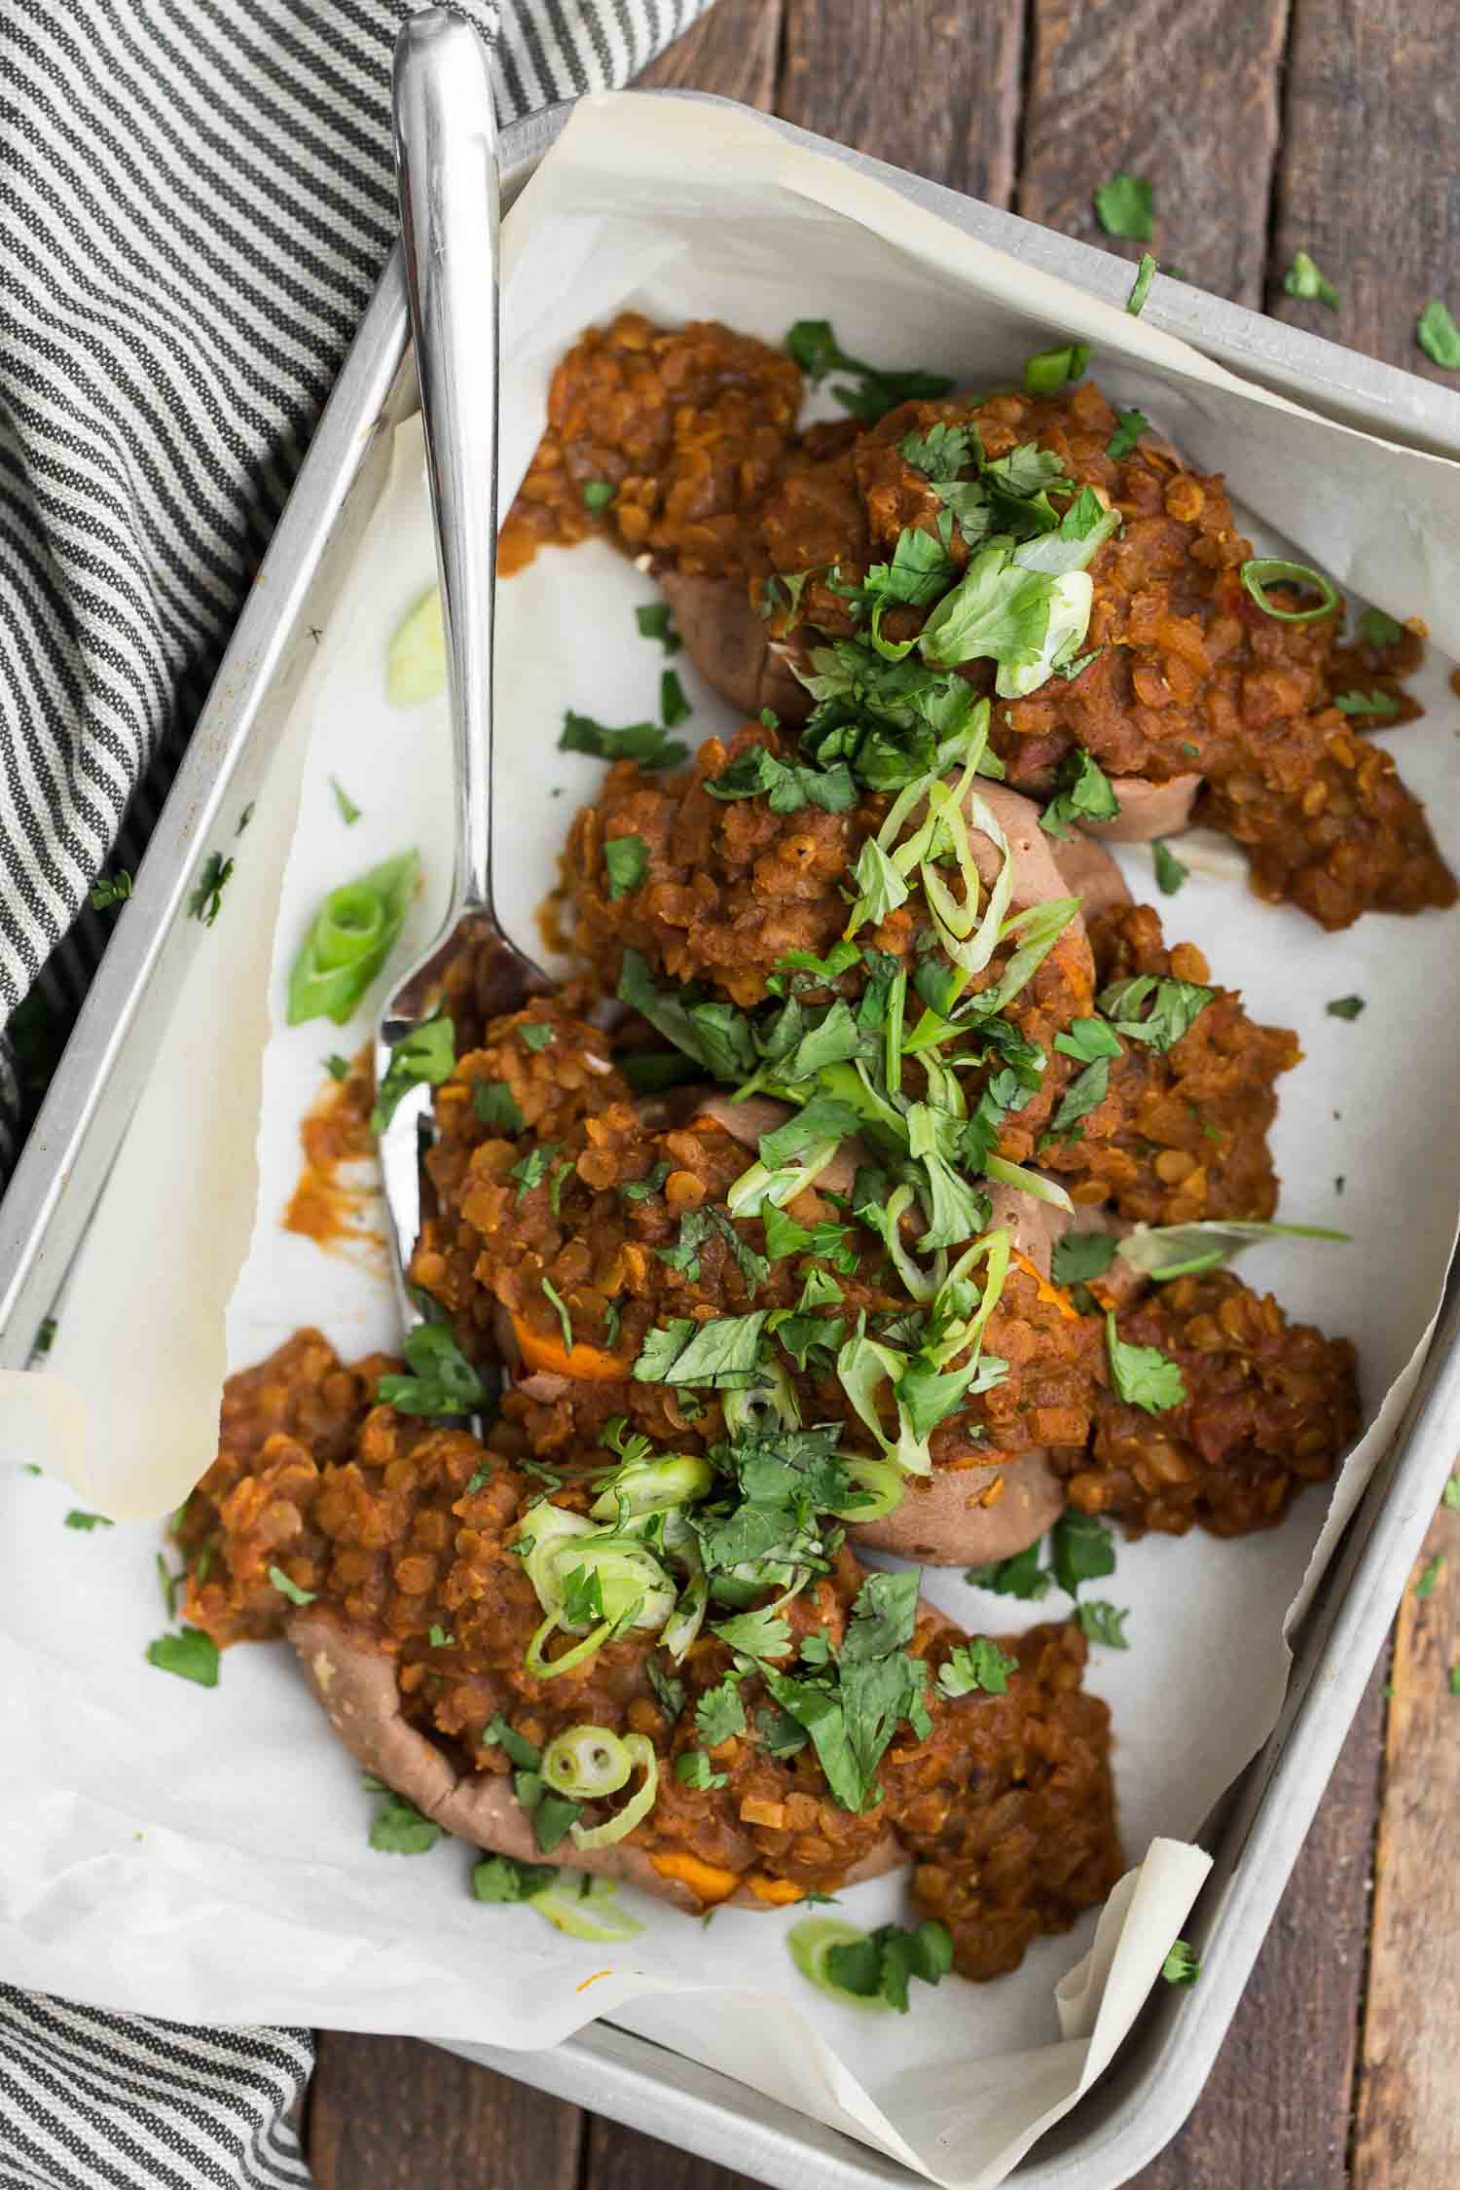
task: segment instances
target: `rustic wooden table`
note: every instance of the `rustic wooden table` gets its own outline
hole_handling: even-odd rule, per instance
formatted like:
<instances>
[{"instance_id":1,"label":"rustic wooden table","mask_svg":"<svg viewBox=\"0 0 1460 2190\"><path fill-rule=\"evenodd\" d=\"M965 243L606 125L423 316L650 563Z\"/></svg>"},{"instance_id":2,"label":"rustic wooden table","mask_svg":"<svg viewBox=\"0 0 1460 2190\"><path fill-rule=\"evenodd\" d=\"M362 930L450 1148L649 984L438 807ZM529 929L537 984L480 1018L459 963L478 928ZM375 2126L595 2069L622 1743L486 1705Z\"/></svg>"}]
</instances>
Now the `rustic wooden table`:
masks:
<instances>
[{"instance_id":1,"label":"rustic wooden table","mask_svg":"<svg viewBox=\"0 0 1460 2190\"><path fill-rule=\"evenodd\" d=\"M1460 21L1456 0L722 0L659 61L649 81L721 92L1070 233L1096 238L1091 190L1119 168L1151 178L1156 188L1157 251L1196 283L1417 371L1444 378L1413 344L1415 315L1436 292L1460 310L1460 186L1455 177ZM1424 1557L1449 1556L1425 1598L1409 1593L1210 2083L1185 2131L1137 2181L1146 2190L1449 2190L1460 2180L1460 1864L1447 1830L1460 1801L1460 1701L1448 1682L1460 1643L1460 1512L1440 1512ZM322 2190L737 2190L746 2180L414 2042L325 2033L308 2112L308 2147ZM1296 248L1307 249L1342 292L1338 312L1286 298L1279 281Z\"/></svg>"}]
</instances>

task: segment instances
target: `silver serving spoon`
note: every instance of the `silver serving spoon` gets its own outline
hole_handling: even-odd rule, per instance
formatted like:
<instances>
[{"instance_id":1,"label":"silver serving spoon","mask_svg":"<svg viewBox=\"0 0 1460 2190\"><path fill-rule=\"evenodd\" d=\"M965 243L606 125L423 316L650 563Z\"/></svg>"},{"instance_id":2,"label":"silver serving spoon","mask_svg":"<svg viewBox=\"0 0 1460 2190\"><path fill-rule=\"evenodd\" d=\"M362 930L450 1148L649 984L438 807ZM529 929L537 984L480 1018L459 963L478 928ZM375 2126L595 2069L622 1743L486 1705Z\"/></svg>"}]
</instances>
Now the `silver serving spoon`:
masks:
<instances>
[{"instance_id":1,"label":"silver serving spoon","mask_svg":"<svg viewBox=\"0 0 1460 2190\"><path fill-rule=\"evenodd\" d=\"M404 259L438 556L457 805L453 907L435 943L397 986L380 1016L375 1051L377 1088L397 1085L424 1024L451 1008L452 995L469 998L475 1018L513 1010L552 984L504 935L493 908L491 788L499 350L499 191L493 99L487 50L472 25L442 8L408 19L394 49L393 108ZM418 1080L406 1088L379 1134L379 1154L397 1271L409 1325L421 1317L403 1282L421 1222L421 1157L431 1126L431 1085Z\"/></svg>"}]
</instances>

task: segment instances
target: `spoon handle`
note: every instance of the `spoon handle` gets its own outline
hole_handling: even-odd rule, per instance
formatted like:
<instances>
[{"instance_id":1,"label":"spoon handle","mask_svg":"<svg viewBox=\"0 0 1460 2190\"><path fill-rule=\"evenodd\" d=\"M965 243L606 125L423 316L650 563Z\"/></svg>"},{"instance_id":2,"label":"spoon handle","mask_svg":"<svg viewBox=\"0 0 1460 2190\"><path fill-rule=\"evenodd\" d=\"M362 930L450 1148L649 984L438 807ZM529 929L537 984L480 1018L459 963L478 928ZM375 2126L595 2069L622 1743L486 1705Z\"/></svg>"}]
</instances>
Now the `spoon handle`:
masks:
<instances>
[{"instance_id":1,"label":"spoon handle","mask_svg":"<svg viewBox=\"0 0 1460 2190\"><path fill-rule=\"evenodd\" d=\"M425 434L426 460L437 542L457 790L456 897L460 907L492 911L491 816L493 623L495 594L499 311L499 198L495 119L487 48L465 20L439 7L409 19L397 42L393 79L393 109L405 269Z\"/></svg>"}]
</instances>

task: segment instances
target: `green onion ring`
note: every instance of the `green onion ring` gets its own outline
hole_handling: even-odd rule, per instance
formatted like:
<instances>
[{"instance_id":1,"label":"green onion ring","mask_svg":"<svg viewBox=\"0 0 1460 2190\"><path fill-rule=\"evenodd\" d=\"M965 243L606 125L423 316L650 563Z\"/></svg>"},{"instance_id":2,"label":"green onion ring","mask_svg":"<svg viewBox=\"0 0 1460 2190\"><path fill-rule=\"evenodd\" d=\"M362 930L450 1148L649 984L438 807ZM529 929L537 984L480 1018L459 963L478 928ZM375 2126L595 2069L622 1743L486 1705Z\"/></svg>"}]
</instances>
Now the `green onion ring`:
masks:
<instances>
[{"instance_id":1,"label":"green onion ring","mask_svg":"<svg viewBox=\"0 0 1460 2190\"><path fill-rule=\"evenodd\" d=\"M1244 587L1261 610L1276 620L1292 623L1313 621L1336 610L1339 605L1339 594L1329 579L1317 571L1291 560L1274 557L1255 557L1242 562L1239 574ZM1275 582L1289 582L1317 590L1322 597L1319 605L1308 609L1286 610L1272 605L1265 591L1267 585Z\"/></svg>"},{"instance_id":2,"label":"green onion ring","mask_svg":"<svg viewBox=\"0 0 1460 2190\"><path fill-rule=\"evenodd\" d=\"M524 1655L524 1668L541 1681L550 1679L574 1668L595 1654L610 1637L613 1623L605 1620L597 1624L586 1636L561 1655L549 1661L542 1654L548 1640L561 1624L560 1615L552 1612L540 1625L531 1639Z\"/></svg>"},{"instance_id":3,"label":"green onion ring","mask_svg":"<svg viewBox=\"0 0 1460 2190\"><path fill-rule=\"evenodd\" d=\"M324 900L312 932L317 964L326 970L334 970L354 963L374 951L387 922L380 893L357 881L339 887Z\"/></svg>"},{"instance_id":4,"label":"green onion ring","mask_svg":"<svg viewBox=\"0 0 1460 2190\"><path fill-rule=\"evenodd\" d=\"M840 1517L856 1523L878 1520L891 1512L903 1501L905 1482L902 1472L891 1462L873 1459L863 1455L842 1453L837 1457L855 1487L869 1494L853 1503L849 1501L833 1509Z\"/></svg>"},{"instance_id":5,"label":"green onion ring","mask_svg":"<svg viewBox=\"0 0 1460 2190\"><path fill-rule=\"evenodd\" d=\"M643 1766L644 1778L638 1790L616 1814L601 1825L586 1828L575 1822L571 1828L572 1841L582 1851L611 1845L626 1837L652 1810L657 1796L659 1773L657 1753L645 1735L631 1733L623 1738L623 1746L632 1763Z\"/></svg>"},{"instance_id":6,"label":"green onion ring","mask_svg":"<svg viewBox=\"0 0 1460 2190\"><path fill-rule=\"evenodd\" d=\"M632 1761L623 1741L608 1729L588 1723L579 1723L557 1734L543 1751L539 1768L545 1781L559 1794L578 1800L602 1799L625 1785L632 1774Z\"/></svg>"},{"instance_id":7,"label":"green onion ring","mask_svg":"<svg viewBox=\"0 0 1460 2190\"><path fill-rule=\"evenodd\" d=\"M796 1924L785 1937L795 1967L809 1982L834 1999L863 2009L880 2010L888 2004L879 1997L854 1994L836 1984L826 1972L826 1961L830 1950L837 1946L861 1944L868 1934L844 1920L832 1917L810 1917Z\"/></svg>"}]
</instances>

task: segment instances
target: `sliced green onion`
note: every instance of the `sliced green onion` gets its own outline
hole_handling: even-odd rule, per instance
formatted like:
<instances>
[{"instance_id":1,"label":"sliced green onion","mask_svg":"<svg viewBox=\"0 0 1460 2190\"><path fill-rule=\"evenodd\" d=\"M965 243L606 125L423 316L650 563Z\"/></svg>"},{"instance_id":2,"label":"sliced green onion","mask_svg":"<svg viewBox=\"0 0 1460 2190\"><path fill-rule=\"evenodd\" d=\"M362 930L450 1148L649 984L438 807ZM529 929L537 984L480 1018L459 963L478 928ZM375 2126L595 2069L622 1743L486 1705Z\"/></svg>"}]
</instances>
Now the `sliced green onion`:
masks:
<instances>
[{"instance_id":1,"label":"sliced green onion","mask_svg":"<svg viewBox=\"0 0 1460 2190\"><path fill-rule=\"evenodd\" d=\"M638 1790L616 1814L601 1825L587 1828L576 1822L571 1827L571 1837L578 1849L587 1850L612 1845L626 1837L652 1810L657 1796L659 1769L656 1751L646 1736L631 1732L624 1737L622 1745L631 1763L642 1767L645 1776Z\"/></svg>"},{"instance_id":2,"label":"sliced green onion","mask_svg":"<svg viewBox=\"0 0 1460 2190\"><path fill-rule=\"evenodd\" d=\"M901 1238L900 1219L916 1200L916 1189L910 1184L902 1184L888 1199L885 1209L886 1227L883 1237L890 1257L906 1289L912 1298L920 1302L931 1301L944 1281L947 1273L947 1258L943 1249L937 1250L932 1268L925 1270L916 1263Z\"/></svg>"},{"instance_id":3,"label":"sliced green onion","mask_svg":"<svg viewBox=\"0 0 1460 2190\"><path fill-rule=\"evenodd\" d=\"M876 1398L884 1382L895 1387L908 1366L908 1356L859 1332L844 1342L838 1353L836 1367L840 1383L856 1414L878 1443L885 1460L905 1474L930 1475L933 1467L927 1439L918 1436L899 1405L897 1412L898 1434L894 1440L885 1433Z\"/></svg>"},{"instance_id":4,"label":"sliced green onion","mask_svg":"<svg viewBox=\"0 0 1460 2190\"><path fill-rule=\"evenodd\" d=\"M797 1429L801 1423L800 1410L788 1370L778 1358L757 1362L755 1384L744 1389L726 1390L721 1397L726 1428L732 1438L762 1429L764 1416L773 1416L783 1429Z\"/></svg>"},{"instance_id":5,"label":"sliced green onion","mask_svg":"<svg viewBox=\"0 0 1460 2190\"><path fill-rule=\"evenodd\" d=\"M1256 557L1241 563L1239 574L1243 585L1260 609L1275 620L1297 623L1315 620L1336 610L1340 604L1337 590L1326 576L1295 561L1273 557ZM1274 583L1291 583L1317 590L1321 597L1318 605L1309 609L1289 610L1275 606L1267 596L1266 587Z\"/></svg>"},{"instance_id":6,"label":"sliced green onion","mask_svg":"<svg viewBox=\"0 0 1460 2190\"><path fill-rule=\"evenodd\" d=\"M1187 1224L1165 1227L1139 1226L1117 1244L1116 1254L1132 1269L1159 1282L1213 1268L1245 1248L1267 1238L1300 1238L1345 1243L1352 1235L1332 1228L1232 1220L1199 1220Z\"/></svg>"},{"instance_id":7,"label":"sliced green onion","mask_svg":"<svg viewBox=\"0 0 1460 2190\"><path fill-rule=\"evenodd\" d=\"M350 1018L400 933L419 873L419 855L413 850L330 892L318 909L289 975L286 1022L292 1026L323 1016L340 1025Z\"/></svg>"},{"instance_id":8,"label":"sliced green onion","mask_svg":"<svg viewBox=\"0 0 1460 2190\"><path fill-rule=\"evenodd\" d=\"M692 1577L681 1594L673 1611L660 1632L659 1643L675 1663L680 1663L697 1637L703 1624L708 1603L708 1584L702 1572Z\"/></svg>"},{"instance_id":9,"label":"sliced green onion","mask_svg":"<svg viewBox=\"0 0 1460 2190\"><path fill-rule=\"evenodd\" d=\"M1073 1210L1073 1204L1067 1191L1050 1177L994 1155L985 1158L984 1171L989 1179L1028 1194L1032 1198L1069 1213Z\"/></svg>"},{"instance_id":10,"label":"sliced green onion","mask_svg":"<svg viewBox=\"0 0 1460 2190\"><path fill-rule=\"evenodd\" d=\"M781 1208L813 1182L834 1158L840 1145L839 1141L829 1140L812 1145L800 1163L772 1170L758 1159L732 1183L725 1198L731 1217L747 1217L760 1214L768 1204Z\"/></svg>"},{"instance_id":11,"label":"sliced green onion","mask_svg":"<svg viewBox=\"0 0 1460 2190\"><path fill-rule=\"evenodd\" d=\"M624 1463L589 1509L595 1519L619 1521L663 1513L704 1498L714 1482L714 1469L703 1457L686 1454L670 1454Z\"/></svg>"},{"instance_id":12,"label":"sliced green onion","mask_svg":"<svg viewBox=\"0 0 1460 2190\"><path fill-rule=\"evenodd\" d=\"M566 1936L595 1944L619 1944L641 1933L645 1926L620 1906L614 1885L608 1879L582 1877L576 1888L560 1882L549 1885L528 1896L525 1903Z\"/></svg>"},{"instance_id":13,"label":"sliced green onion","mask_svg":"<svg viewBox=\"0 0 1460 2190\"><path fill-rule=\"evenodd\" d=\"M889 1462L876 1460L862 1455L842 1453L838 1456L840 1464L862 1495L830 1509L840 1517L858 1523L879 1519L897 1508L904 1496L904 1480L899 1470Z\"/></svg>"},{"instance_id":14,"label":"sliced green onion","mask_svg":"<svg viewBox=\"0 0 1460 2190\"><path fill-rule=\"evenodd\" d=\"M556 1612L549 1614L534 1633L524 1655L524 1668L538 1680L546 1680L571 1670L590 1659L612 1634L612 1622L605 1620L590 1630L584 1638L558 1657L548 1660L544 1654L548 1639L563 1625L560 1615Z\"/></svg>"},{"instance_id":15,"label":"sliced green onion","mask_svg":"<svg viewBox=\"0 0 1460 2190\"><path fill-rule=\"evenodd\" d=\"M440 694L446 687L446 662L443 618L439 591L435 588L420 598L398 625L388 645L386 661L386 688L389 704L398 707L412 707Z\"/></svg>"},{"instance_id":16,"label":"sliced green onion","mask_svg":"<svg viewBox=\"0 0 1460 2190\"><path fill-rule=\"evenodd\" d=\"M832 1948L863 1944L868 1934L840 1918L812 1917L797 1923L787 1934L787 1945L797 1971L819 1990L842 2003L875 2012L885 2010L889 2004L878 1995L855 1994L835 1983L826 1972L826 1959Z\"/></svg>"},{"instance_id":17,"label":"sliced green onion","mask_svg":"<svg viewBox=\"0 0 1460 2190\"><path fill-rule=\"evenodd\" d=\"M557 1792L578 1801L598 1800L621 1789L632 1775L632 1760L623 1740L606 1728L584 1722L561 1731L543 1750L539 1767L542 1777Z\"/></svg>"}]
</instances>

